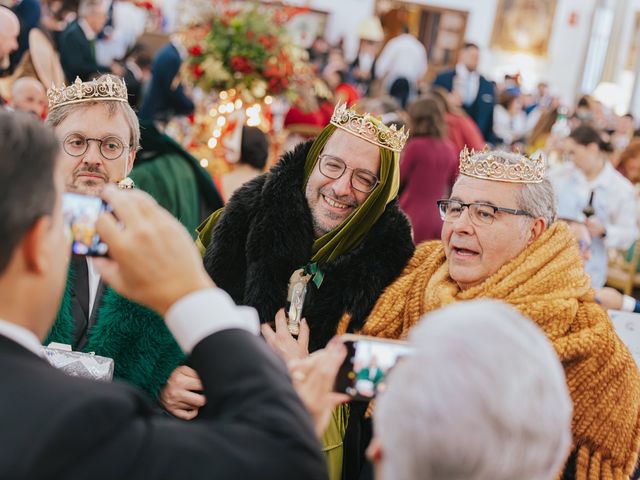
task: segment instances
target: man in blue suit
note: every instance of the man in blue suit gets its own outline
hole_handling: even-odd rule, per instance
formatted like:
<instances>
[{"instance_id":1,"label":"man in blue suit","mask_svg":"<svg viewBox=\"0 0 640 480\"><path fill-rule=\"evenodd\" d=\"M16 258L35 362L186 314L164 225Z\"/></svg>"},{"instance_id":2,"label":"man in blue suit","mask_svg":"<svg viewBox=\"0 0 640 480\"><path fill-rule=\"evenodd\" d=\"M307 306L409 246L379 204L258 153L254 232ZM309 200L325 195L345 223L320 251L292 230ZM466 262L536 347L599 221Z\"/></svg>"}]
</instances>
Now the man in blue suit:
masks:
<instances>
[{"instance_id":1,"label":"man in blue suit","mask_svg":"<svg viewBox=\"0 0 640 480\"><path fill-rule=\"evenodd\" d=\"M461 99L463 108L476 123L481 131L486 142L492 142L496 139L493 130L493 112L496 100L495 86L482 75L477 72L477 68L479 61L479 47L472 43L465 43L459 54L459 61L454 69L439 73L432 85L442 87L451 92L457 93Z\"/></svg>"},{"instance_id":2,"label":"man in blue suit","mask_svg":"<svg viewBox=\"0 0 640 480\"><path fill-rule=\"evenodd\" d=\"M174 81L179 72L183 60L187 54L186 50L179 40L175 37L157 53L151 66L151 78L148 90L145 92L139 114L140 120L152 121L156 120L165 121L169 120L172 115L190 115L194 110L194 103L186 94L181 83L175 84Z\"/></svg>"},{"instance_id":3,"label":"man in blue suit","mask_svg":"<svg viewBox=\"0 0 640 480\"><path fill-rule=\"evenodd\" d=\"M108 18L108 6L104 0L81 0L77 20L69 24L60 37L59 51L61 63L68 82L73 82L77 76L84 81L97 77L101 73L112 73L111 68L98 65L95 55L95 39L104 27ZM118 75L123 72L119 70L112 70Z\"/></svg>"}]
</instances>

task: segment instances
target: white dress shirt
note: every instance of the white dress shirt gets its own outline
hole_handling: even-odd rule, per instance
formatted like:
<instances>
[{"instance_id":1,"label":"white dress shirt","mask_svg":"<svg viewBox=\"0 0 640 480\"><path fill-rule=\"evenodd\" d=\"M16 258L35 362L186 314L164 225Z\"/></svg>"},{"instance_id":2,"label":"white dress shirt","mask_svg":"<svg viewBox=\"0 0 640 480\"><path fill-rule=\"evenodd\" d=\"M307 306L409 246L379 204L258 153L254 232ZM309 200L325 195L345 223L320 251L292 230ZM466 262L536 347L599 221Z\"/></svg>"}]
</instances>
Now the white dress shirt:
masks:
<instances>
[{"instance_id":1,"label":"white dress shirt","mask_svg":"<svg viewBox=\"0 0 640 480\"><path fill-rule=\"evenodd\" d=\"M402 34L393 38L385 45L376 62L375 69L375 73L377 78L385 77L385 85L388 90L392 83L399 78L406 78L414 90L418 81L427 71L427 53L423 44L413 36L409 34Z\"/></svg>"},{"instance_id":2,"label":"white dress shirt","mask_svg":"<svg viewBox=\"0 0 640 480\"><path fill-rule=\"evenodd\" d=\"M493 120L493 131L502 141L506 145L510 145L516 141L521 140L527 133L527 117L523 110L512 116L506 108L499 104L495 106Z\"/></svg>"},{"instance_id":3,"label":"white dress shirt","mask_svg":"<svg viewBox=\"0 0 640 480\"><path fill-rule=\"evenodd\" d=\"M215 287L194 292L177 301L169 310L166 315L165 321L168 328L184 352L188 355L197 344L209 335L228 329L241 329L258 336L260 330L257 312L253 308L244 306L236 306L230 296L221 289ZM0 334L23 346L41 357L41 343L33 332L19 325L0 319Z\"/></svg>"},{"instance_id":4,"label":"white dress shirt","mask_svg":"<svg viewBox=\"0 0 640 480\"><path fill-rule=\"evenodd\" d=\"M0 319L0 335L1 335L11 340L37 355L42 357L42 345L35 334L31 331L17 324L4 320Z\"/></svg>"},{"instance_id":5,"label":"white dress shirt","mask_svg":"<svg viewBox=\"0 0 640 480\"><path fill-rule=\"evenodd\" d=\"M608 261L607 248L628 249L638 237L636 205L633 185L607 162L597 177L590 181L571 161L552 169L549 173L549 178L553 184L558 206L558 216L578 220L584 220L583 210L588 204L591 192L594 191L593 205L596 217L606 226L606 236L592 239L591 251L592 255L585 268L586 272L591 275L593 288L601 288L606 282Z\"/></svg>"},{"instance_id":6,"label":"white dress shirt","mask_svg":"<svg viewBox=\"0 0 640 480\"><path fill-rule=\"evenodd\" d=\"M464 105L469 106L473 104L478 95L480 79L480 74L476 71L470 72L464 64L458 63L455 68L456 73L454 79L453 90L458 94Z\"/></svg>"},{"instance_id":7,"label":"white dress shirt","mask_svg":"<svg viewBox=\"0 0 640 480\"><path fill-rule=\"evenodd\" d=\"M89 317L91 317L92 312L101 278L99 273L95 269L91 257L86 256L88 275L89 297Z\"/></svg>"}]
</instances>

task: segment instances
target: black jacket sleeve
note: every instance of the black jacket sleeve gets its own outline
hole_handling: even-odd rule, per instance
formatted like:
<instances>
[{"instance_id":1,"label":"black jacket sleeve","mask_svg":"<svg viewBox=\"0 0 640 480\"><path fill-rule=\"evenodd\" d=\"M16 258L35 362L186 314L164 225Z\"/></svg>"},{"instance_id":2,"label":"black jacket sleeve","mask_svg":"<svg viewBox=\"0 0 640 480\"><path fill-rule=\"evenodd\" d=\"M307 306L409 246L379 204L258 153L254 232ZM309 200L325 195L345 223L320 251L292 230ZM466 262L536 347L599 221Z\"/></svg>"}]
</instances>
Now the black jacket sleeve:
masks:
<instances>
[{"instance_id":1,"label":"black jacket sleeve","mask_svg":"<svg viewBox=\"0 0 640 480\"><path fill-rule=\"evenodd\" d=\"M189 361L200 375L208 402L200 417L188 423L155 411L138 390L123 384L106 384L67 377L43 364L42 373L47 372L52 379L43 378L44 388L56 393L42 395L35 407L39 414L30 409L29 414L21 417L20 430L33 432L28 435L29 448L20 448L21 454L7 459L0 452L0 477L39 479L51 478L80 479L204 479L317 480L326 479L326 468L320 445L315 437L307 412L295 393L283 365L259 338L243 330L227 330L209 336L196 346Z\"/></svg>"}]
</instances>

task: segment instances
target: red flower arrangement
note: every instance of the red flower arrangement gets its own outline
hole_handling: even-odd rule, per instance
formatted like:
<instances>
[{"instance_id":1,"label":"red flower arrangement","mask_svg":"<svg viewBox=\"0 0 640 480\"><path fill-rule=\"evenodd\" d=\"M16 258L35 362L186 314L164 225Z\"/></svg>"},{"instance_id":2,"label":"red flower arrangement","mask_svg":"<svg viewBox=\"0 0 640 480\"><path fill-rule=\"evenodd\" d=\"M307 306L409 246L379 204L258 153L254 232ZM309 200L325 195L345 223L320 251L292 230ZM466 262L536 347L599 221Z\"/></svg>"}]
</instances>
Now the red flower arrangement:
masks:
<instances>
[{"instance_id":1,"label":"red flower arrangement","mask_svg":"<svg viewBox=\"0 0 640 480\"><path fill-rule=\"evenodd\" d=\"M189 55L184 72L190 82L206 91L235 89L245 101L261 100L268 95L284 94L296 98L296 86L302 84L301 78L313 75L311 68L307 64L304 50L292 44L286 33L285 24L297 13L308 11L304 8L273 5L250 4L242 9L231 9L228 3L223 3L222 9L207 22L207 32L203 39L197 43L187 46Z\"/></svg>"}]
</instances>

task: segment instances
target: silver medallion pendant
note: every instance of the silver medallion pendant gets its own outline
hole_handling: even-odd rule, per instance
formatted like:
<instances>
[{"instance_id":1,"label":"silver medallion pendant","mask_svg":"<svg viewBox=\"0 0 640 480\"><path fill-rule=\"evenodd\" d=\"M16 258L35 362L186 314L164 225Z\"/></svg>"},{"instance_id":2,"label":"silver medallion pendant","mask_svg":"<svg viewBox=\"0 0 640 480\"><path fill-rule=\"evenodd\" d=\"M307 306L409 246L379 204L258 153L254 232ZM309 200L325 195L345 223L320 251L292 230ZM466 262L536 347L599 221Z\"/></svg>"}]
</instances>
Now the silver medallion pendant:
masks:
<instances>
[{"instance_id":1,"label":"silver medallion pendant","mask_svg":"<svg viewBox=\"0 0 640 480\"><path fill-rule=\"evenodd\" d=\"M286 310L287 318L287 323L288 329L291 334L296 336L299 334L300 324L302 317L302 311L307 290L308 283L312 276L304 273L304 269L301 268L293 272L290 278L288 287L287 306Z\"/></svg>"}]
</instances>

